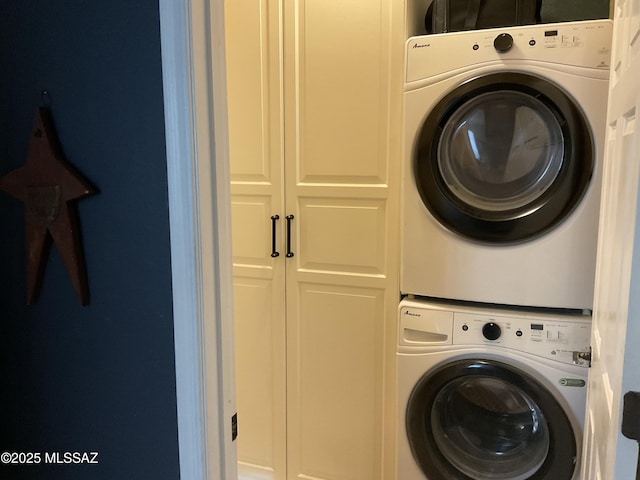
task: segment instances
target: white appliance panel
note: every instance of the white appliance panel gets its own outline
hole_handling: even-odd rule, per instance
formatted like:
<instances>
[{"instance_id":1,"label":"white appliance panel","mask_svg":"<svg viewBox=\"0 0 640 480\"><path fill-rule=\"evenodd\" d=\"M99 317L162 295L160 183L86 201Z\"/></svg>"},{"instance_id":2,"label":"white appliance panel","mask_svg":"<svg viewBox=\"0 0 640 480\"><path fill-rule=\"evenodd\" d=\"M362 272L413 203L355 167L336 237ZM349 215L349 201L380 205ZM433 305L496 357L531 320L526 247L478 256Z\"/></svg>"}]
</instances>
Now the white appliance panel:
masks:
<instances>
[{"instance_id":1,"label":"white appliance panel","mask_svg":"<svg viewBox=\"0 0 640 480\"><path fill-rule=\"evenodd\" d=\"M573 353L587 351L591 325L590 316L543 313L536 311L482 308L470 305L406 299L400 303L399 310L397 364L397 480L428 480L414 459L406 432L406 409L415 386L423 376L441 367L461 359L482 359L499 361L517 368L544 386L561 406L568 418L574 431L578 455L577 464L579 469L586 400L586 383L588 379L588 361L581 359L573 360ZM415 341L416 337L406 338L406 332L448 332L450 328L451 334L450 340L444 344L433 343L427 335L424 342ZM502 326L502 333L496 341L487 340L481 333L482 326L493 322ZM572 480L581 480L580 473L577 469ZM524 331L522 336L517 335L518 330ZM464 325L470 326L468 330L463 330Z\"/></svg>"},{"instance_id":2,"label":"white appliance panel","mask_svg":"<svg viewBox=\"0 0 640 480\"><path fill-rule=\"evenodd\" d=\"M420 296L497 304L590 310L592 306L601 182L609 72L611 21L599 21L507 28L409 38L407 45L407 82L405 86L405 136L402 174L401 275L401 292ZM564 91L583 113L591 130L595 163L588 189L577 206L563 222L538 237L514 244L489 244L471 240L451 231L437 220L423 202L416 185L413 168L414 152L425 119L440 100L463 83L481 76L501 72L518 72L544 79ZM498 54L489 42L499 31L513 34L514 48L504 54Z\"/></svg>"}]
</instances>

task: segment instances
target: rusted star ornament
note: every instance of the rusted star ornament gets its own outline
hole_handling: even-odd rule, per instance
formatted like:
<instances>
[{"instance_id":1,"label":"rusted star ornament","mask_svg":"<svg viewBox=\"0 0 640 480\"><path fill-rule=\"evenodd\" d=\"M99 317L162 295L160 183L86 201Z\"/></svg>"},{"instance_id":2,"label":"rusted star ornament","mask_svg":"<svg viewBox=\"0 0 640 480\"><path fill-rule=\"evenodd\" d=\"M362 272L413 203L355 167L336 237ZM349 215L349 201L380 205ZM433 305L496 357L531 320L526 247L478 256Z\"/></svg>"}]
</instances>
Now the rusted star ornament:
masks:
<instances>
[{"instance_id":1,"label":"rusted star ornament","mask_svg":"<svg viewBox=\"0 0 640 480\"><path fill-rule=\"evenodd\" d=\"M69 164L65 160L55 132L50 110L45 107L40 107L36 115L31 139L29 144L27 160L24 166L0 178L0 188L25 204L26 271L27 275L27 304L35 303L39 293L51 242L55 243L82 305L89 304L89 291L80 234L78 212L74 201L95 193L95 189Z\"/></svg>"}]
</instances>

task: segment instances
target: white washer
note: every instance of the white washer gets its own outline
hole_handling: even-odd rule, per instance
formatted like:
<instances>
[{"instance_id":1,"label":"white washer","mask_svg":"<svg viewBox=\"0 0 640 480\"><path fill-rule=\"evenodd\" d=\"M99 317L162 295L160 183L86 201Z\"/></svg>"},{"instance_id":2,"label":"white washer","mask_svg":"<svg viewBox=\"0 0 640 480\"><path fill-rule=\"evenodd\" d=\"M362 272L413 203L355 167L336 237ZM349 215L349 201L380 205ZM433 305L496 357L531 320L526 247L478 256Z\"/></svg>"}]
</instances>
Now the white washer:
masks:
<instances>
[{"instance_id":1,"label":"white washer","mask_svg":"<svg viewBox=\"0 0 640 480\"><path fill-rule=\"evenodd\" d=\"M402 251L401 292L421 296L509 305L580 309L592 309L592 303L610 59L611 20L600 20L493 29L414 37L407 42L404 106L405 113L402 188Z\"/></svg>"},{"instance_id":2,"label":"white washer","mask_svg":"<svg viewBox=\"0 0 640 480\"><path fill-rule=\"evenodd\" d=\"M590 327L590 317L539 313L502 309L487 310L463 305L409 300L402 300L399 309L399 341L397 353L397 480L485 480L494 479L525 480L578 480L586 397Z\"/></svg>"}]
</instances>

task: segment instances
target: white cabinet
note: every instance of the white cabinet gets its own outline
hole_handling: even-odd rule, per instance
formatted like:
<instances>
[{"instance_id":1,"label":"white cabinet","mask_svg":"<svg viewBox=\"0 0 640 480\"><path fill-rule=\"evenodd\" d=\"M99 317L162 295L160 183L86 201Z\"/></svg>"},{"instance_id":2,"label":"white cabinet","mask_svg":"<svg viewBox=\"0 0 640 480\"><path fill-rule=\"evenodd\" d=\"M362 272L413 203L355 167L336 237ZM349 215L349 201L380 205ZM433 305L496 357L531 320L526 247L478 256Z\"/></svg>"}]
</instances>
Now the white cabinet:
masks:
<instances>
[{"instance_id":1,"label":"white cabinet","mask_svg":"<svg viewBox=\"0 0 640 480\"><path fill-rule=\"evenodd\" d=\"M404 45L404 1L395 0L354 0L347 2L332 0L226 0L226 20L235 300L239 471L261 478L288 479L389 479L393 471L393 426L395 319L398 297L398 174L401 139L402 70Z\"/></svg>"}]
</instances>

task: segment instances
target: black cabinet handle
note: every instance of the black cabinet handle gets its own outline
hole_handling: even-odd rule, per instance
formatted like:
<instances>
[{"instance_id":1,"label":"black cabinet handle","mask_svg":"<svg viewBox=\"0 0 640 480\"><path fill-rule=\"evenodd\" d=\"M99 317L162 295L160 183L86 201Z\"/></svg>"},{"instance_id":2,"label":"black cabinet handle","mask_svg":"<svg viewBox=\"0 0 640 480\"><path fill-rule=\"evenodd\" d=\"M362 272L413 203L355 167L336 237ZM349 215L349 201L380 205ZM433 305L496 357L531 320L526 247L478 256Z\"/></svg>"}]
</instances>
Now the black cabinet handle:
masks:
<instances>
[{"instance_id":1,"label":"black cabinet handle","mask_svg":"<svg viewBox=\"0 0 640 480\"><path fill-rule=\"evenodd\" d=\"M290 258L294 256L294 254L291 250L291 223L295 216L291 214L286 216L287 224L287 250L286 257Z\"/></svg>"},{"instance_id":2,"label":"black cabinet handle","mask_svg":"<svg viewBox=\"0 0 640 480\"><path fill-rule=\"evenodd\" d=\"M276 249L276 223L279 218L280 218L279 215L273 215L272 217L271 215L272 225L272 250L271 257L278 257L279 253Z\"/></svg>"}]
</instances>

